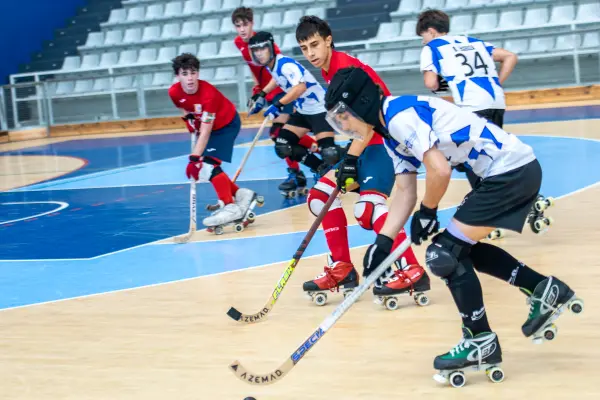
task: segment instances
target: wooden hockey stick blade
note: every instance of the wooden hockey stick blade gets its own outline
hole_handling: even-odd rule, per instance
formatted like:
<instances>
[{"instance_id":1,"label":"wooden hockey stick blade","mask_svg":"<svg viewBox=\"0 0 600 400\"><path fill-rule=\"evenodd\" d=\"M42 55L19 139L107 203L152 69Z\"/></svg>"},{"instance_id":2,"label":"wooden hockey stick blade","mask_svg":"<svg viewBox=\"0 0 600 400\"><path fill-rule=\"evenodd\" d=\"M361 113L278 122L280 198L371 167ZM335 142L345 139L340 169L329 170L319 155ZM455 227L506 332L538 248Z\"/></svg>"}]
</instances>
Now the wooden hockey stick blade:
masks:
<instances>
[{"instance_id":1,"label":"wooden hockey stick blade","mask_svg":"<svg viewBox=\"0 0 600 400\"><path fill-rule=\"evenodd\" d=\"M174 237L174 240L175 242L180 244L189 242L189 241L195 232L196 231L191 231L183 235L181 235Z\"/></svg>"},{"instance_id":2,"label":"wooden hockey stick blade","mask_svg":"<svg viewBox=\"0 0 600 400\"><path fill-rule=\"evenodd\" d=\"M280 380L291 371L291 370L325 334L371 286L408 248L411 243L408 237L389 255L383 261L361 284L354 289L318 327L279 368L267 374L256 374L249 371L237 360L230 364L230 368L239 379L250 384L257 385L268 385Z\"/></svg>"},{"instance_id":3,"label":"wooden hockey stick blade","mask_svg":"<svg viewBox=\"0 0 600 400\"><path fill-rule=\"evenodd\" d=\"M335 188L320 213L311 226L286 269L285 269L269 299L260 311L254 314L244 314L232 306L226 314L236 321L247 324L261 322L265 319L266 315L271 311L280 295L295 269L295 268L314 235L318 229L325 215L336 198L339 193L339 189Z\"/></svg>"}]
</instances>

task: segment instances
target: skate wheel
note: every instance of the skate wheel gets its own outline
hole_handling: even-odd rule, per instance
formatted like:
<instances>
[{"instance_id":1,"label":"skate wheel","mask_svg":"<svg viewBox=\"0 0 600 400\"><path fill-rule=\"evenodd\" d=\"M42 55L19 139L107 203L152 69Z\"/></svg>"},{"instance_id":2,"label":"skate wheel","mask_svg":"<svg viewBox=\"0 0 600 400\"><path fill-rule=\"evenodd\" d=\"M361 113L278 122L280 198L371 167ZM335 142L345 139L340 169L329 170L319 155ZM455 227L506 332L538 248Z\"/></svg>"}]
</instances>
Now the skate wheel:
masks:
<instances>
[{"instance_id":1,"label":"skate wheel","mask_svg":"<svg viewBox=\"0 0 600 400\"><path fill-rule=\"evenodd\" d=\"M557 327L553 324L548 327L544 329L543 334L543 338L547 341L555 340L553 339L556 337L557 331Z\"/></svg>"},{"instance_id":2,"label":"skate wheel","mask_svg":"<svg viewBox=\"0 0 600 400\"><path fill-rule=\"evenodd\" d=\"M398 301L396 297L389 297L385 300L385 304L384 302L386 309L387 309L391 311L398 309L399 305Z\"/></svg>"},{"instance_id":3,"label":"skate wheel","mask_svg":"<svg viewBox=\"0 0 600 400\"><path fill-rule=\"evenodd\" d=\"M212 233L214 232L214 229L209 227L209 228L206 229L207 232Z\"/></svg>"},{"instance_id":4,"label":"skate wheel","mask_svg":"<svg viewBox=\"0 0 600 400\"><path fill-rule=\"evenodd\" d=\"M545 223L548 227L554 224L554 219L551 217L546 217L544 223L545 221Z\"/></svg>"},{"instance_id":5,"label":"skate wheel","mask_svg":"<svg viewBox=\"0 0 600 400\"><path fill-rule=\"evenodd\" d=\"M247 219L250 220L250 219L254 220L256 216L254 212L250 211L248 214Z\"/></svg>"},{"instance_id":6,"label":"skate wheel","mask_svg":"<svg viewBox=\"0 0 600 400\"><path fill-rule=\"evenodd\" d=\"M318 293L314 295L313 299L314 303L318 306L324 306L326 303L327 299L327 295L324 293Z\"/></svg>"},{"instance_id":7,"label":"skate wheel","mask_svg":"<svg viewBox=\"0 0 600 400\"><path fill-rule=\"evenodd\" d=\"M219 226L214 228L214 233L217 235L222 235L224 233L223 228L224 227Z\"/></svg>"},{"instance_id":8,"label":"skate wheel","mask_svg":"<svg viewBox=\"0 0 600 400\"><path fill-rule=\"evenodd\" d=\"M428 296L422 293L420 293L414 296L414 298L415 302L420 306L426 306L429 304L429 300Z\"/></svg>"},{"instance_id":9,"label":"skate wheel","mask_svg":"<svg viewBox=\"0 0 600 400\"><path fill-rule=\"evenodd\" d=\"M288 197L290 198L294 198L296 197L296 193L295 191L292 191L288 192Z\"/></svg>"},{"instance_id":10,"label":"skate wheel","mask_svg":"<svg viewBox=\"0 0 600 400\"><path fill-rule=\"evenodd\" d=\"M243 231L244 229L244 225L242 224L236 224L234 228L237 233L238 231L238 233Z\"/></svg>"},{"instance_id":11,"label":"skate wheel","mask_svg":"<svg viewBox=\"0 0 600 400\"><path fill-rule=\"evenodd\" d=\"M303 188L299 190L299 194L302 196L307 196L309 191L307 188Z\"/></svg>"},{"instance_id":12,"label":"skate wheel","mask_svg":"<svg viewBox=\"0 0 600 400\"><path fill-rule=\"evenodd\" d=\"M578 299L576 299L571 302L568 307L570 311L574 313L575 314L580 314L583 310L584 305L582 300Z\"/></svg>"},{"instance_id":13,"label":"skate wheel","mask_svg":"<svg viewBox=\"0 0 600 400\"><path fill-rule=\"evenodd\" d=\"M464 372L456 371L451 373L449 377L449 381L452 386L456 388L459 388L464 386L466 382L466 378L463 373Z\"/></svg>"},{"instance_id":14,"label":"skate wheel","mask_svg":"<svg viewBox=\"0 0 600 400\"><path fill-rule=\"evenodd\" d=\"M499 383L503 381L505 376L504 377L504 373L502 369L498 367L493 367L486 370L486 373L491 382L495 383Z\"/></svg>"},{"instance_id":15,"label":"skate wheel","mask_svg":"<svg viewBox=\"0 0 600 400\"><path fill-rule=\"evenodd\" d=\"M543 219L539 219L535 220L533 225L535 234L539 234L545 227L545 224Z\"/></svg>"},{"instance_id":16,"label":"skate wheel","mask_svg":"<svg viewBox=\"0 0 600 400\"><path fill-rule=\"evenodd\" d=\"M343 295L344 299L350 295L351 295L354 289L348 289L343 291Z\"/></svg>"},{"instance_id":17,"label":"skate wheel","mask_svg":"<svg viewBox=\"0 0 600 400\"><path fill-rule=\"evenodd\" d=\"M546 199L548 206L549 207L554 205L555 203L555 199L552 197L547 197Z\"/></svg>"},{"instance_id":18,"label":"skate wheel","mask_svg":"<svg viewBox=\"0 0 600 400\"><path fill-rule=\"evenodd\" d=\"M265 200L263 196L257 196L256 199L256 203L258 207L260 207L264 206Z\"/></svg>"}]
</instances>

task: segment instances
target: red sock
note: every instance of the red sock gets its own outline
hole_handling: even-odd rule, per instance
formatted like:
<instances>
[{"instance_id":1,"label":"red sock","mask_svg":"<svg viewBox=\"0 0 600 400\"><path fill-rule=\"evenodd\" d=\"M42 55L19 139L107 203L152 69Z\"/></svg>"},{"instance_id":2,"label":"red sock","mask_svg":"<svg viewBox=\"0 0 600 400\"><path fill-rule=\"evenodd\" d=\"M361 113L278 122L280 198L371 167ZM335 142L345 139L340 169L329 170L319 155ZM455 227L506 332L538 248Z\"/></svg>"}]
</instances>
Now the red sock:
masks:
<instances>
[{"instance_id":1,"label":"red sock","mask_svg":"<svg viewBox=\"0 0 600 400\"><path fill-rule=\"evenodd\" d=\"M299 141L299 145L308 149L311 149L312 146L318 142L312 137L308 135L304 135Z\"/></svg>"},{"instance_id":2,"label":"red sock","mask_svg":"<svg viewBox=\"0 0 600 400\"><path fill-rule=\"evenodd\" d=\"M334 261L341 261L351 263L347 226L347 220L343 208L339 208L328 211L325 216L322 223L328 246L331 252Z\"/></svg>"},{"instance_id":3,"label":"red sock","mask_svg":"<svg viewBox=\"0 0 600 400\"><path fill-rule=\"evenodd\" d=\"M233 203L232 192L232 185L234 185L231 181L229 177L223 172L222 172L212 178L211 182L217 194L218 198L226 204Z\"/></svg>"},{"instance_id":4,"label":"red sock","mask_svg":"<svg viewBox=\"0 0 600 400\"><path fill-rule=\"evenodd\" d=\"M411 247L410 247L400 256L405 258L408 265L414 265L412 264L420 265ZM398 247L407 237L404 228L398 234L394 240L392 248L392 251ZM377 219L373 225L374 231L377 233L379 233L383 226L387 217L388 213L386 213Z\"/></svg>"},{"instance_id":5,"label":"red sock","mask_svg":"<svg viewBox=\"0 0 600 400\"><path fill-rule=\"evenodd\" d=\"M299 169L299 163L296 161L291 160L288 156L286 159L285 159L288 166L290 168L297 170Z\"/></svg>"},{"instance_id":6,"label":"red sock","mask_svg":"<svg viewBox=\"0 0 600 400\"><path fill-rule=\"evenodd\" d=\"M236 196L235 195L239 188L232 180L231 183L231 190L232 196Z\"/></svg>"}]
</instances>

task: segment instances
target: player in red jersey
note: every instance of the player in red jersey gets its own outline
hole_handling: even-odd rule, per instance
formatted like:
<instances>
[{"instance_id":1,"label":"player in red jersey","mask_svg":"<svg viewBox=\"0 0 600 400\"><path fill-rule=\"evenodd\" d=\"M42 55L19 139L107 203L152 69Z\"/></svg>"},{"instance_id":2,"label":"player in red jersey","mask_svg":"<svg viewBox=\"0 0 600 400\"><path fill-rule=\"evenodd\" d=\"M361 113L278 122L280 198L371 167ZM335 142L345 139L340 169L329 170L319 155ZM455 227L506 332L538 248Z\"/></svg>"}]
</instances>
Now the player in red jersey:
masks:
<instances>
[{"instance_id":1,"label":"player in red jersey","mask_svg":"<svg viewBox=\"0 0 600 400\"><path fill-rule=\"evenodd\" d=\"M328 197L337 185L345 192L345 181L350 178L359 184L359 198L354 207L354 214L361 227L379 233L388 215L387 199L393 189L394 181L394 166L380 135L374 135L368 143L358 140L353 140L348 149L348 153L335 169L326 174L310 191L308 197L309 208L314 215L318 214ZM306 16L301 18L296 30L296 38L304 56L313 66L321 69L323 77L328 84L339 69L351 66L362 68L382 89L386 95L390 94L386 85L372 68L356 58L345 53L334 50L332 32L327 22L315 16ZM347 229L347 220L339 198L333 204L323 220L323 227L329 248L332 254L324 273L315 279L304 284L304 290L313 293L326 289L343 287L352 288L358 284L358 276L350 258ZM429 290L429 278L416 259L413 251L410 247L402 256L397 265L397 269L386 274L384 282L378 282L374 289L374 294L381 297L406 292ZM391 250L399 245L407 237L403 228L394 241L387 244Z\"/></svg>"},{"instance_id":2,"label":"player in red jersey","mask_svg":"<svg viewBox=\"0 0 600 400\"><path fill-rule=\"evenodd\" d=\"M189 157L189 162L186 169L186 176L197 181L210 181L214 187L222 207L212 215L203 220L203 224L208 227L223 225L243 218L247 212L256 195L252 190L238 187L221 168L221 162L231 162L234 142L240 131L241 121L233 103L229 100L217 89L209 83L198 79L200 62L194 55L187 53L179 56L174 59L172 64L173 70L179 82L172 85L168 92L173 104L182 111L184 121L191 134L197 133L197 141L194 149Z\"/></svg>"},{"instance_id":3,"label":"player in red jersey","mask_svg":"<svg viewBox=\"0 0 600 400\"><path fill-rule=\"evenodd\" d=\"M249 51L248 44L251 37L255 35L253 27L253 9L246 7L238 7L233 12L231 18L236 30L239 35L234 38L234 43L240 51L244 60L248 65L252 73L255 84L252 90L252 95L247 107L250 111L253 107L254 103L261 103L264 105L269 105L281 99L285 94L278 86L274 85L272 90L264 90L271 81L272 77L268 70L264 66L258 65L253 61ZM306 187L306 178L304 174L300 169L298 162L286 157L285 160L288 166L288 178L279 186L279 190L294 191L299 187ZM286 105L279 116L273 120L270 130L270 136L274 143L282 127L286 124L294 110L293 103ZM306 135L300 139L299 145L313 151L317 151L318 147L315 140L312 136ZM276 44L273 49L277 55L281 52Z\"/></svg>"}]
</instances>

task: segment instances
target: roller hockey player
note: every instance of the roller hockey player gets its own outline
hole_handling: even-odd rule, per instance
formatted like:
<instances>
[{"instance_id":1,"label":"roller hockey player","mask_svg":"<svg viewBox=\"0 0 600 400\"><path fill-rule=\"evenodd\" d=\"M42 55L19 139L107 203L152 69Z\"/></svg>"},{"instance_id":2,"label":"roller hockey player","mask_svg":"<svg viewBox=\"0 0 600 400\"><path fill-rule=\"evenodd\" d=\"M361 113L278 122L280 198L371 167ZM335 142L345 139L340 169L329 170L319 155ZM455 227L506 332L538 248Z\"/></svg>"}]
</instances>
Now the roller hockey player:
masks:
<instances>
[{"instance_id":1,"label":"roller hockey player","mask_svg":"<svg viewBox=\"0 0 600 400\"><path fill-rule=\"evenodd\" d=\"M289 157L294 161L298 161L310 168L315 175L315 182L329 168L340 160L341 148L335 144L333 131L325 119L325 112L323 101L325 90L316 80L313 75L294 59L280 54L275 54L273 36L267 32L258 32L249 40L249 47L251 55L255 63L266 67L273 77L272 82L263 90L267 93L278 86L286 92L285 96L273 102L266 110L263 115L270 118L277 118L280 114L282 109L292 102L295 106L295 111L280 131L275 143L275 150L277 155L282 158ZM322 160L299 144L300 139L312 131L316 137ZM264 104L256 103L254 108L249 112L256 113L263 108Z\"/></svg>"},{"instance_id":2,"label":"roller hockey player","mask_svg":"<svg viewBox=\"0 0 600 400\"><path fill-rule=\"evenodd\" d=\"M367 140L371 137L373 129L386 135L386 146L395 159L398 191L392 202L389 217L374 243L368 248L364 258L364 275L368 275L390 254L393 239L406 222L415 205L417 197L416 171L423 162L426 169L426 191L419 210L413 213L410 229L412 243L419 245L438 231L437 207L449 184L452 166L462 162L482 180L465 198L444 231L435 235L426 251L426 264L430 271L444 280L451 292L463 321L463 338L457 346L434 359L434 368L440 371L435 377L440 382L449 382L454 386L462 386L466 381L463 369L485 369L493 382L503 381L501 348L497 335L490 329L483 301L482 290L475 270L508 282L531 293L529 315L522 327L523 334L537 341L552 339L557 331L552 323L566 307L577 314L583 310L583 303L567 285L556 277L542 275L517 260L504 250L488 243L480 243L495 226L521 233L525 219L538 194L543 171L531 148L512 135L472 113L442 99L424 96L385 96L365 72L356 68L339 70L330 85L326 97L329 121L337 121L337 129L362 135Z\"/></svg>"},{"instance_id":3,"label":"roller hockey player","mask_svg":"<svg viewBox=\"0 0 600 400\"><path fill-rule=\"evenodd\" d=\"M354 214L360 226L367 230L373 230L378 234L386 219L388 211L386 201L392 190L394 182L394 169L392 161L386 150L381 135L375 135L368 141L356 140L352 142L343 162L338 167L338 183L352 178L360 186L356 190L360 196L354 207ZM318 305L325 304L327 291L341 289L345 294L358 285L358 275L351 261L349 248L347 228L348 223L340 201L336 199L324 218L322 224L331 254L322 274L304 284L303 288ZM340 68L351 66L362 68L388 95L389 92L385 84L373 69L352 56L334 49L332 33L327 22L315 16L306 16L301 19L296 31L296 37L303 54L312 65L321 69L323 78L329 84L331 79ZM430 289L429 278L415 257L413 250L409 248L400 258L394 271L374 286L373 292L378 303L385 305L390 310L398 307L397 295L405 293L413 295L417 304L426 305L429 299L422 293ZM336 171L330 171L309 192L308 205L311 212L315 215L319 214L324 204L336 186ZM407 237L403 229L397 236L394 242L394 248Z\"/></svg>"},{"instance_id":4,"label":"roller hockey player","mask_svg":"<svg viewBox=\"0 0 600 400\"><path fill-rule=\"evenodd\" d=\"M253 27L254 19L253 9L246 7L239 7L232 12L232 21L238 34L233 41L240 51L252 74L255 84L252 90L252 94L247 108L252 109L257 102L269 105L283 97L286 93L277 86L267 94L264 90L273 77L265 67L257 64L253 61L248 48L248 42L255 33ZM279 185L279 190L288 195L306 193L306 178L298 163L286 156L285 160L287 164L288 178ZM273 120L269 133L270 138L275 142L280 130L289 119L289 115L293 113L293 102L286 105L279 116ZM300 140L299 145L315 152L319 150L315 140L310 135L304 135ZM274 44L275 55L280 53L279 48Z\"/></svg>"},{"instance_id":5,"label":"roller hockey player","mask_svg":"<svg viewBox=\"0 0 600 400\"><path fill-rule=\"evenodd\" d=\"M189 157L186 174L189 179L208 181L212 184L223 207L202 221L204 225L211 228L230 224L245 219L257 197L256 193L249 189L239 188L220 167L222 162L231 162L234 142L241 128L241 121L233 103L208 82L198 79L200 62L194 55L185 53L175 58L171 64L178 81L170 87L168 92L173 104L183 112L183 118L190 133L198 136L194 151Z\"/></svg>"},{"instance_id":6,"label":"roller hockey player","mask_svg":"<svg viewBox=\"0 0 600 400\"><path fill-rule=\"evenodd\" d=\"M423 73L425 86L435 92L451 91L455 104L476 114L494 124L502 128L506 105L502 85L514 70L518 57L513 53L476 38L464 36L448 35L450 28L450 17L441 10L426 10L419 15L416 30L417 35L422 37L424 46L421 55L420 69ZM527 221L535 233L546 231L552 219L545 218L543 213L545 209L553 204L553 200L540 195L529 215ZM476 186L479 180L475 174L459 164L455 169L465 172L472 188ZM504 236L503 230L495 230L490 235L491 240ZM501 66L499 74L496 69L495 62L499 62Z\"/></svg>"}]
</instances>

